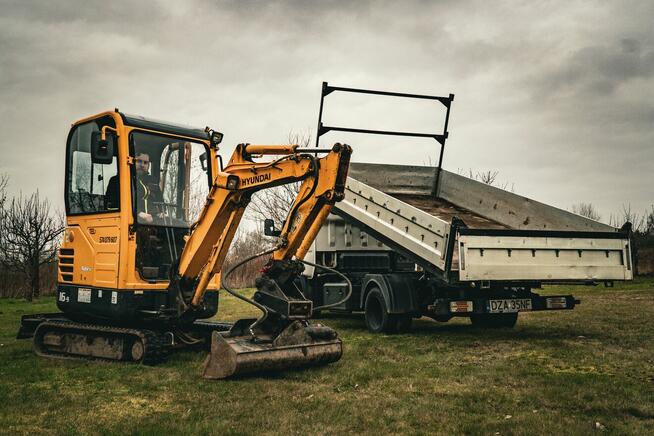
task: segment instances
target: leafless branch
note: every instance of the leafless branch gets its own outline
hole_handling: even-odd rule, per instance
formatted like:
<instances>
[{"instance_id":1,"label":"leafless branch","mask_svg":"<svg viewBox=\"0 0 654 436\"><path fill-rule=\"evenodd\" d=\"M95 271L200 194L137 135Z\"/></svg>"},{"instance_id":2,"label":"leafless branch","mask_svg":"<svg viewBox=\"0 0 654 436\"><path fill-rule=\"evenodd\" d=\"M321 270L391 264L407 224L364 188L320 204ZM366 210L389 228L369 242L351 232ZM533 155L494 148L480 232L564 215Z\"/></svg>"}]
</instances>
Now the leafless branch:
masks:
<instances>
[{"instance_id":1,"label":"leafless branch","mask_svg":"<svg viewBox=\"0 0 654 436\"><path fill-rule=\"evenodd\" d=\"M600 221L601 216L593 204L591 203L580 202L580 203L573 205L571 209L573 213L596 221Z\"/></svg>"}]
</instances>

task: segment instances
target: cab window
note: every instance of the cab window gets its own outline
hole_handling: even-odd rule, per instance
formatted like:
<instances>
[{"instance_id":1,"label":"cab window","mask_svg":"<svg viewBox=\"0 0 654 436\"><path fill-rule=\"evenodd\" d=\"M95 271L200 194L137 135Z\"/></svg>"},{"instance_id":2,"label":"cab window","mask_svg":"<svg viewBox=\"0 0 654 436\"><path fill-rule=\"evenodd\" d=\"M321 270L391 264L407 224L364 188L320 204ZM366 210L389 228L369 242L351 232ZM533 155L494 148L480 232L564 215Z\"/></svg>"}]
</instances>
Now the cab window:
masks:
<instances>
[{"instance_id":1,"label":"cab window","mask_svg":"<svg viewBox=\"0 0 654 436\"><path fill-rule=\"evenodd\" d=\"M138 224L171 227L189 227L198 217L209 191L210 181L206 156L208 151L205 144L178 138L136 131L131 134L134 163L134 189L135 211Z\"/></svg>"},{"instance_id":2,"label":"cab window","mask_svg":"<svg viewBox=\"0 0 654 436\"><path fill-rule=\"evenodd\" d=\"M132 191L136 221L136 268L142 279L150 281L168 280L170 267L180 255L185 243L184 238L188 233L190 227L197 219L206 201L210 185L210 169L207 161L208 149L205 144L180 138L139 131L133 131L130 136L134 164L133 168Z\"/></svg>"},{"instance_id":3,"label":"cab window","mask_svg":"<svg viewBox=\"0 0 654 436\"><path fill-rule=\"evenodd\" d=\"M91 153L91 140L93 132L99 132L102 127L106 125L114 128L115 124L110 117L96 120L75 126L69 136L67 151L66 206L69 214L81 214L111 212L118 211L120 207L117 150L116 144L111 147L113 154L111 162L105 164L92 162ZM115 141L115 137L110 136L108 140Z\"/></svg>"}]
</instances>

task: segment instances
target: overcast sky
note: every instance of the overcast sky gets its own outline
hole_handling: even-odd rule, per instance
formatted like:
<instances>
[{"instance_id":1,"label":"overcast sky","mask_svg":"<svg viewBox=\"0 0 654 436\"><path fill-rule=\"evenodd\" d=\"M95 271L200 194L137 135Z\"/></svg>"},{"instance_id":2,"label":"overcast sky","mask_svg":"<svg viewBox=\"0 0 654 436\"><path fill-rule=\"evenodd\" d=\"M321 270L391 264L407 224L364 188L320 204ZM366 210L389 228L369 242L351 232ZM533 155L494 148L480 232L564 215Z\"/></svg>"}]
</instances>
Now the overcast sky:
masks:
<instances>
[{"instance_id":1,"label":"overcast sky","mask_svg":"<svg viewBox=\"0 0 654 436\"><path fill-rule=\"evenodd\" d=\"M443 167L452 171L499 170L498 180L514 186L515 192L565 209L580 201L596 204L604 220L627 204L640 213L654 203L654 2L545 1L513 2L402 2L324 1L317 2L103 1L0 1L0 171L10 174L11 192L38 190L62 208L65 138L72 121L116 106L123 111L203 127L208 125L225 133L224 152L229 155L238 142L266 143L285 142L291 132L315 134L321 83L440 95L455 94ZM327 99L324 123L376 128L429 131L441 129L443 113L437 103L393 101L383 97L330 95ZM386 163L425 164L436 159L436 142L329 133L323 142L348 142L354 149L353 160Z\"/></svg>"}]
</instances>

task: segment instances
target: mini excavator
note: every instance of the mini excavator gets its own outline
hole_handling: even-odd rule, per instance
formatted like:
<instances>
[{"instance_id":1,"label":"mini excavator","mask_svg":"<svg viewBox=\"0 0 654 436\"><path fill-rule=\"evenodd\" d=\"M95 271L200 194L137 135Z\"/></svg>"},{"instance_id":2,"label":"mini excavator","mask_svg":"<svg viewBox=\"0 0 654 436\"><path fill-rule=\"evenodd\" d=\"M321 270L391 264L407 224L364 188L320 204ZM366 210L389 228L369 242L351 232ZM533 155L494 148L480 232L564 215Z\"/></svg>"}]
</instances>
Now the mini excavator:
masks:
<instances>
[{"instance_id":1,"label":"mini excavator","mask_svg":"<svg viewBox=\"0 0 654 436\"><path fill-rule=\"evenodd\" d=\"M304 296L299 277L305 262L304 257L335 202L342 200L351 151L350 146L336 143L331 149L302 148L297 145L265 145L239 144L225 167L218 151L223 135L211 129L198 129L126 114L116 109L74 122L67 139L65 182L66 227L63 242L59 251L57 301L61 313L24 315L18 338L32 338L36 354L44 357L157 364L173 351L188 346L205 346L211 350L204 364L204 378L218 379L240 374L330 363L341 359L342 345L334 329L307 321L317 308ZM254 255L223 273L227 252L252 195L259 190L299 181L299 191L280 231L267 221L266 234L277 237L275 245L257 256L271 256L257 281L253 299L234 291L228 280L231 273ZM259 319L242 319L232 324L207 320L217 315L220 287L262 310Z\"/></svg>"}]
</instances>

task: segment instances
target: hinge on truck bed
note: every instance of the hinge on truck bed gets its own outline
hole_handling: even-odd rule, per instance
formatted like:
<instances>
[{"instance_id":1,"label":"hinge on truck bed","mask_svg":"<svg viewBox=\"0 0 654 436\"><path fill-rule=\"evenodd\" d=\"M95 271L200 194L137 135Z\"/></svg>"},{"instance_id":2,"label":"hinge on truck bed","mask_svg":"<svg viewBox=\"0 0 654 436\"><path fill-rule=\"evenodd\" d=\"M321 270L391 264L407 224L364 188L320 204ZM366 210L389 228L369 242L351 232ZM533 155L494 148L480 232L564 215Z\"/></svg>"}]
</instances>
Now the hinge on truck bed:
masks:
<instances>
[{"instance_id":1,"label":"hinge on truck bed","mask_svg":"<svg viewBox=\"0 0 654 436\"><path fill-rule=\"evenodd\" d=\"M447 237L447 245L445 261L445 269L443 274L446 281L449 283L454 279L452 272L452 264L454 252L456 245L458 230L462 228L467 228L467 226L463 220L456 216L453 216L451 222L449 235Z\"/></svg>"}]
</instances>

